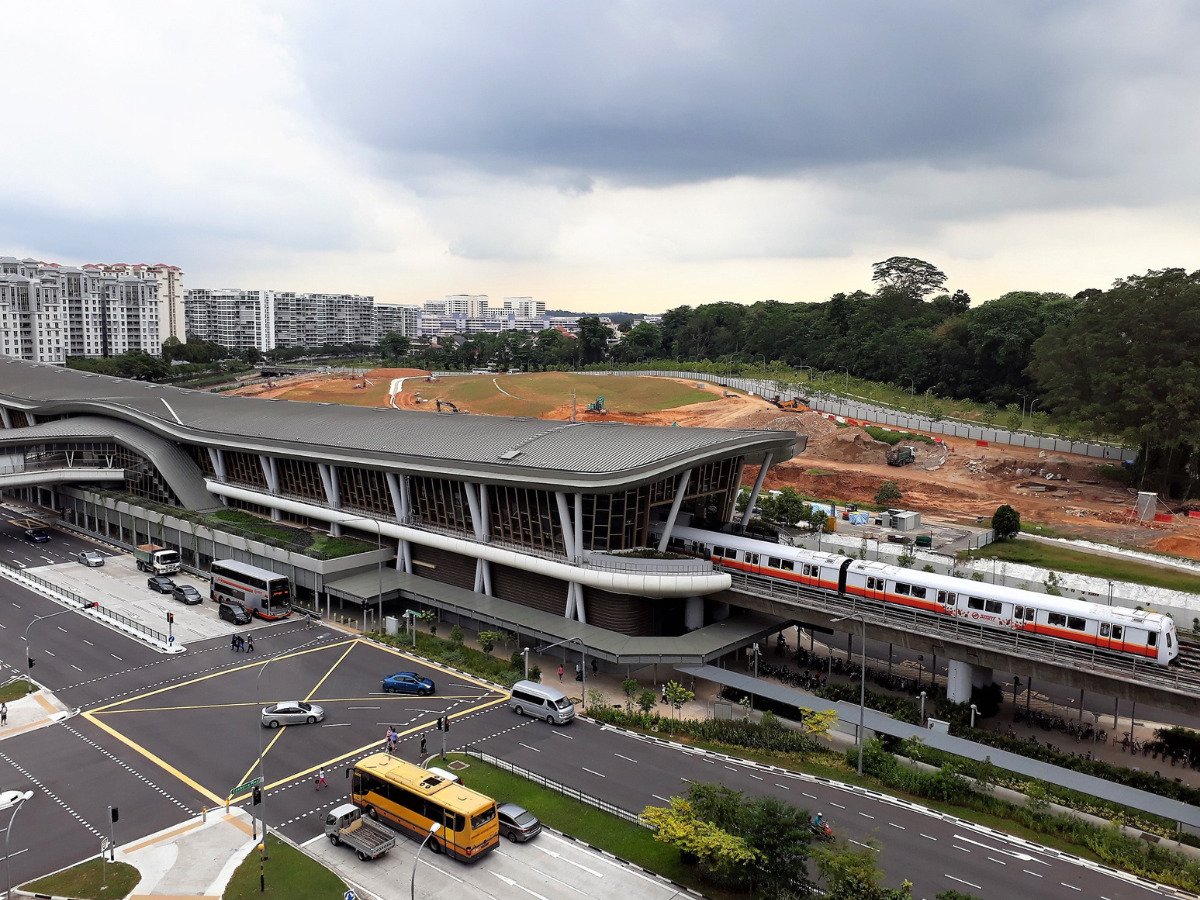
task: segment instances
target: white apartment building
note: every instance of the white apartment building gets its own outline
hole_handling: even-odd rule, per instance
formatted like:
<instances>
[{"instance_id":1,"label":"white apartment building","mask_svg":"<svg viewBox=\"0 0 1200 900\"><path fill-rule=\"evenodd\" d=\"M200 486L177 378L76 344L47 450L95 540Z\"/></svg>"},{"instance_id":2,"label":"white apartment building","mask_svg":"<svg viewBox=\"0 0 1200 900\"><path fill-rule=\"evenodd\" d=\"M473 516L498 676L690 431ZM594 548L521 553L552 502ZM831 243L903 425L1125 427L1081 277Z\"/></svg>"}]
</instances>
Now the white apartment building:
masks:
<instances>
[{"instance_id":1,"label":"white apartment building","mask_svg":"<svg viewBox=\"0 0 1200 900\"><path fill-rule=\"evenodd\" d=\"M386 334L393 333L407 337L415 337L420 336L423 311L422 307L380 303L375 305L376 331L377 339L381 339Z\"/></svg>"},{"instance_id":2,"label":"white apartment building","mask_svg":"<svg viewBox=\"0 0 1200 900\"><path fill-rule=\"evenodd\" d=\"M170 336L186 342L186 330L184 304L185 292L183 285L183 272L180 267L164 263L149 264L141 263L134 264L117 263L113 264L90 264L83 267L106 274L131 276L143 279L151 278L157 282L158 314L160 340L165 342Z\"/></svg>"},{"instance_id":3,"label":"white apartment building","mask_svg":"<svg viewBox=\"0 0 1200 900\"><path fill-rule=\"evenodd\" d=\"M371 344L377 342L374 297L348 294L321 294L277 292L275 296L275 334L277 346L320 346L328 344Z\"/></svg>"},{"instance_id":4,"label":"white apartment building","mask_svg":"<svg viewBox=\"0 0 1200 900\"><path fill-rule=\"evenodd\" d=\"M257 349L264 352L276 347L275 312L275 292L260 290L217 289L188 289L184 302L187 335L200 340L209 340L234 350Z\"/></svg>"},{"instance_id":5,"label":"white apartment building","mask_svg":"<svg viewBox=\"0 0 1200 900\"><path fill-rule=\"evenodd\" d=\"M540 319L545 317L546 311L546 301L535 300L531 297L508 297L503 299L503 310L519 319Z\"/></svg>"},{"instance_id":6,"label":"white apartment building","mask_svg":"<svg viewBox=\"0 0 1200 900\"><path fill-rule=\"evenodd\" d=\"M34 362L64 363L66 358L66 315L58 280L53 274L25 274L24 267L16 265L17 261L12 258L0 258L0 354ZM34 265L40 267L40 263L30 260Z\"/></svg>"},{"instance_id":7,"label":"white apartment building","mask_svg":"<svg viewBox=\"0 0 1200 900\"><path fill-rule=\"evenodd\" d=\"M489 306L489 300L487 295L476 295L459 294L455 295L448 295L441 301L426 301L424 307L426 312L435 315L471 318L481 318L485 316Z\"/></svg>"}]
</instances>

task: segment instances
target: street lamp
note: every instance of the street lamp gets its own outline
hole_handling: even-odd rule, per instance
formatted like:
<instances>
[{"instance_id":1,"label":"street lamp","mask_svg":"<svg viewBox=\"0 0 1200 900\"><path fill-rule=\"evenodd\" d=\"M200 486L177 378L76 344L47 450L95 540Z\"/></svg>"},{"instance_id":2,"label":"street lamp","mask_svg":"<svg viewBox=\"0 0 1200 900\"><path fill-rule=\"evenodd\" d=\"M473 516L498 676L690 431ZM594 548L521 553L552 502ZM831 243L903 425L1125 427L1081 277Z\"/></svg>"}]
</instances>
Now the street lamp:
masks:
<instances>
[{"instance_id":1,"label":"street lamp","mask_svg":"<svg viewBox=\"0 0 1200 900\"><path fill-rule=\"evenodd\" d=\"M849 375L847 367L843 367L838 370L843 372L845 376L844 387L844 394L848 395L848 383Z\"/></svg>"},{"instance_id":2,"label":"street lamp","mask_svg":"<svg viewBox=\"0 0 1200 900\"><path fill-rule=\"evenodd\" d=\"M831 621L831 625L850 619L857 619L862 627L861 660L860 687L860 708L858 738L858 762L857 769L859 777L863 775L863 750L865 742L865 684L866 662L866 624L864 615L860 613L853 613Z\"/></svg>"},{"instance_id":3,"label":"street lamp","mask_svg":"<svg viewBox=\"0 0 1200 900\"><path fill-rule=\"evenodd\" d=\"M753 654L753 676L757 681L758 675L758 668L761 651L760 644L756 641L750 648ZM752 691L749 698L750 700L750 709L753 710L754 706L754 694Z\"/></svg>"},{"instance_id":4,"label":"street lamp","mask_svg":"<svg viewBox=\"0 0 1200 900\"><path fill-rule=\"evenodd\" d=\"M261 809L258 815L262 822L262 841L260 845L260 887L265 891L265 874L263 862L268 856L266 847L267 827L265 819L266 784L265 773L265 751L263 739L263 730L261 718L261 677L271 662L278 657L268 657L261 665L256 678L256 709L260 709L260 718L258 723L259 747L259 773L261 796Z\"/></svg>"},{"instance_id":5,"label":"street lamp","mask_svg":"<svg viewBox=\"0 0 1200 900\"><path fill-rule=\"evenodd\" d=\"M441 824L435 822L430 827L429 831L422 842L415 857L410 882L410 896L411 900L415 900L415 875L418 862L422 851L431 838L442 828Z\"/></svg>"},{"instance_id":6,"label":"street lamp","mask_svg":"<svg viewBox=\"0 0 1200 900\"><path fill-rule=\"evenodd\" d=\"M581 690L583 703L586 709L586 672L587 668L586 653L586 645L581 637L572 637L551 644L544 647L540 647L537 652L541 653L558 646L571 643L576 643L580 644L581 654L580 670L581 674Z\"/></svg>"},{"instance_id":7,"label":"street lamp","mask_svg":"<svg viewBox=\"0 0 1200 900\"><path fill-rule=\"evenodd\" d=\"M925 691L920 691L920 713L919 718L921 727L925 727L925 705L927 694Z\"/></svg>"},{"instance_id":8,"label":"street lamp","mask_svg":"<svg viewBox=\"0 0 1200 900\"><path fill-rule=\"evenodd\" d=\"M530 648L526 647L521 650L524 660L524 679L528 681L529 673L529 660Z\"/></svg>"},{"instance_id":9,"label":"street lamp","mask_svg":"<svg viewBox=\"0 0 1200 900\"><path fill-rule=\"evenodd\" d=\"M978 712L977 704L972 703L970 706L970 728L973 729L975 728L975 719Z\"/></svg>"},{"instance_id":10,"label":"street lamp","mask_svg":"<svg viewBox=\"0 0 1200 900\"><path fill-rule=\"evenodd\" d=\"M12 895L10 865L9 842L16 816L24 802L30 799L33 795L32 791L24 792L6 792L7 800L0 805L0 810L13 809L9 824L5 831L5 868L7 887L5 897L9 899Z\"/></svg>"},{"instance_id":11,"label":"street lamp","mask_svg":"<svg viewBox=\"0 0 1200 900\"><path fill-rule=\"evenodd\" d=\"M32 628L35 624L43 620L77 611L76 609L65 609L42 616L38 616L30 621L24 633L23 640L26 648L27 668L32 670L34 663L29 642L29 635ZM89 609L99 607L99 601L92 601L83 604L82 609Z\"/></svg>"}]
</instances>

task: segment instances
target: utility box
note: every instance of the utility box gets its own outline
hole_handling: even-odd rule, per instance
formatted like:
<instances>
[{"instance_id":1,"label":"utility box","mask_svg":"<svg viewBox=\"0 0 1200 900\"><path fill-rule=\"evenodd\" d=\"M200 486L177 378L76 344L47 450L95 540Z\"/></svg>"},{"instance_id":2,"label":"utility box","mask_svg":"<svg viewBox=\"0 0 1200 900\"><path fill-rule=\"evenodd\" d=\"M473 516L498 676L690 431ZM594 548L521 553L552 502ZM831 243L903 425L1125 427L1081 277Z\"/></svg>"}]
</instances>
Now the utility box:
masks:
<instances>
[{"instance_id":1,"label":"utility box","mask_svg":"<svg viewBox=\"0 0 1200 900\"><path fill-rule=\"evenodd\" d=\"M927 721L927 726L928 730L944 734L949 734L949 721L945 720L941 720L933 718L929 718Z\"/></svg>"},{"instance_id":2,"label":"utility box","mask_svg":"<svg viewBox=\"0 0 1200 900\"><path fill-rule=\"evenodd\" d=\"M394 636L399 634L399 620L394 616L385 616L384 622L385 626L385 632L387 635Z\"/></svg>"},{"instance_id":3,"label":"utility box","mask_svg":"<svg viewBox=\"0 0 1200 900\"><path fill-rule=\"evenodd\" d=\"M889 527L901 531L914 531L920 527L920 513L912 511L889 510L887 515L890 521Z\"/></svg>"}]
</instances>

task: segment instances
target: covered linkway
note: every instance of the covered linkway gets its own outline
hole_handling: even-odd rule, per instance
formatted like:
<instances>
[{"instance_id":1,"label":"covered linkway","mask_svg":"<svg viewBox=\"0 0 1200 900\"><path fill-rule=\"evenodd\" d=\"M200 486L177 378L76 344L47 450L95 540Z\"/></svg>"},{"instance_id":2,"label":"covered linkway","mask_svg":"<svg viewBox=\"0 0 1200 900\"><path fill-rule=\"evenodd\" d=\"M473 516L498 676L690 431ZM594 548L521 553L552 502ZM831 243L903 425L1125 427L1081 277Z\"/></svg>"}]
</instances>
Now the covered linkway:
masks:
<instances>
[{"instance_id":1,"label":"covered linkway","mask_svg":"<svg viewBox=\"0 0 1200 900\"><path fill-rule=\"evenodd\" d=\"M0 470L0 491L22 487L34 487L52 484L111 482L123 482L125 478L125 470L121 468L56 466L41 468L31 467L20 471L10 470Z\"/></svg>"},{"instance_id":2,"label":"covered linkway","mask_svg":"<svg viewBox=\"0 0 1200 900\"><path fill-rule=\"evenodd\" d=\"M551 643L577 637L583 641L588 654L618 665L640 666L659 663L674 664L682 663L701 664L712 661L779 630L785 623L777 618L755 613L744 613L677 637L629 636L501 599L384 567L382 571L383 600L401 599L429 606L479 622L500 627L541 642ZM375 603L380 587L380 572L365 572L326 583L325 589L330 595L356 604L369 605Z\"/></svg>"},{"instance_id":3,"label":"covered linkway","mask_svg":"<svg viewBox=\"0 0 1200 900\"><path fill-rule=\"evenodd\" d=\"M864 726L868 732L892 735L901 739L916 737L928 746L974 760L989 759L997 767L1166 818L1195 830L1200 830L1200 807L1121 785L1014 753L903 722L878 711L866 709ZM751 677L744 674L707 665L677 665L677 671L776 702L818 711L836 709L840 721L856 729L859 718L858 704L828 701L811 694Z\"/></svg>"}]
</instances>

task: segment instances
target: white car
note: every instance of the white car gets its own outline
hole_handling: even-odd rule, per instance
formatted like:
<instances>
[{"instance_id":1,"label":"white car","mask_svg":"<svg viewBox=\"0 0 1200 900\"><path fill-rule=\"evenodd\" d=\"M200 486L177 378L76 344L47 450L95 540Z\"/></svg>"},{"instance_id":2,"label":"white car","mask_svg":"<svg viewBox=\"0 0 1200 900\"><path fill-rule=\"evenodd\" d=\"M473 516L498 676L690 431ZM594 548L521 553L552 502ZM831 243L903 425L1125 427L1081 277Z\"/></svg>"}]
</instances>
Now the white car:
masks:
<instances>
[{"instance_id":1,"label":"white car","mask_svg":"<svg viewBox=\"0 0 1200 900\"><path fill-rule=\"evenodd\" d=\"M304 724L313 724L323 720L325 716L323 708L318 705L299 701L285 701L263 709L261 714L263 727L277 728L281 725Z\"/></svg>"},{"instance_id":2,"label":"white car","mask_svg":"<svg viewBox=\"0 0 1200 900\"><path fill-rule=\"evenodd\" d=\"M105 561L105 557L99 552L95 550L89 550L78 553L77 560L80 564L89 567L99 567L104 565Z\"/></svg>"}]
</instances>

